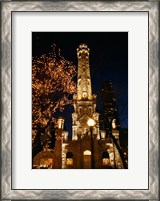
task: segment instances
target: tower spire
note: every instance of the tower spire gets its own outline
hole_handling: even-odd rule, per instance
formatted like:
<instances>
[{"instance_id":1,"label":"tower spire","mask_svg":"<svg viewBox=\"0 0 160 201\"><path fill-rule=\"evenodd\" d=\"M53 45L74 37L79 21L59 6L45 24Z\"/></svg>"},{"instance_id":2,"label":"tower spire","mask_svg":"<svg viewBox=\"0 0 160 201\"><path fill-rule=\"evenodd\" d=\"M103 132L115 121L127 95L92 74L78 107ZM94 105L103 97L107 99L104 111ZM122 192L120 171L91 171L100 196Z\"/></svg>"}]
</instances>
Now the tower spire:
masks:
<instances>
[{"instance_id":1,"label":"tower spire","mask_svg":"<svg viewBox=\"0 0 160 201\"><path fill-rule=\"evenodd\" d=\"M74 113L72 113L72 140L76 140L78 136L82 136L88 133L89 127L86 122L91 118L95 121L94 131L97 135L98 137L99 133L99 115L96 111L96 95L92 94L91 80L90 71L89 58L89 54L90 50L86 44L80 44L78 48L77 47L78 66L77 87L77 95L74 96Z\"/></svg>"},{"instance_id":2,"label":"tower spire","mask_svg":"<svg viewBox=\"0 0 160 201\"><path fill-rule=\"evenodd\" d=\"M78 66L78 74L77 87L78 91L77 89L78 100L91 100L92 98L92 91L91 84L90 71L89 58L89 54L90 50L86 44L80 44L78 48L77 48Z\"/></svg>"}]
</instances>

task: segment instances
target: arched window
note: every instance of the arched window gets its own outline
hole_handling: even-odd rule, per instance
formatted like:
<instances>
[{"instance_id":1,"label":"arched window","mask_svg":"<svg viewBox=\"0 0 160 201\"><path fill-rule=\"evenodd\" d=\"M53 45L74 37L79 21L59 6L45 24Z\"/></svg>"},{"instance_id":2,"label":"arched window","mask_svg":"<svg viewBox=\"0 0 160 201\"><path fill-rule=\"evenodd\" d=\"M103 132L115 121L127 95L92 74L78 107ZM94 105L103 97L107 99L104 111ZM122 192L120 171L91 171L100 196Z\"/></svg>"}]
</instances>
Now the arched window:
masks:
<instances>
[{"instance_id":1,"label":"arched window","mask_svg":"<svg viewBox=\"0 0 160 201\"><path fill-rule=\"evenodd\" d=\"M82 114L82 107L79 107L79 112L81 116Z\"/></svg>"},{"instance_id":2,"label":"arched window","mask_svg":"<svg viewBox=\"0 0 160 201\"><path fill-rule=\"evenodd\" d=\"M87 82L87 84L90 85L90 79L88 77Z\"/></svg>"},{"instance_id":3,"label":"arched window","mask_svg":"<svg viewBox=\"0 0 160 201\"><path fill-rule=\"evenodd\" d=\"M103 152L102 155L102 162L103 166L109 166L110 164L109 153L107 152Z\"/></svg>"},{"instance_id":4,"label":"arched window","mask_svg":"<svg viewBox=\"0 0 160 201\"><path fill-rule=\"evenodd\" d=\"M87 92L85 91L83 91L82 95L84 100L85 99L87 98Z\"/></svg>"},{"instance_id":5,"label":"arched window","mask_svg":"<svg viewBox=\"0 0 160 201\"><path fill-rule=\"evenodd\" d=\"M88 114L91 115L92 113L92 108L90 106L88 109Z\"/></svg>"},{"instance_id":6,"label":"arched window","mask_svg":"<svg viewBox=\"0 0 160 201\"><path fill-rule=\"evenodd\" d=\"M116 119L113 119L112 122L112 128L115 129L116 129Z\"/></svg>"},{"instance_id":7,"label":"arched window","mask_svg":"<svg viewBox=\"0 0 160 201\"><path fill-rule=\"evenodd\" d=\"M91 154L92 154L90 150L85 150L83 153L84 167L84 169L91 169L92 168L91 165Z\"/></svg>"},{"instance_id":8,"label":"arched window","mask_svg":"<svg viewBox=\"0 0 160 201\"><path fill-rule=\"evenodd\" d=\"M109 158L109 156L108 152L103 152L102 154L102 158Z\"/></svg>"},{"instance_id":9,"label":"arched window","mask_svg":"<svg viewBox=\"0 0 160 201\"><path fill-rule=\"evenodd\" d=\"M82 153L85 155L91 155L91 151L87 150L86 150Z\"/></svg>"},{"instance_id":10,"label":"arched window","mask_svg":"<svg viewBox=\"0 0 160 201\"><path fill-rule=\"evenodd\" d=\"M101 139L105 139L106 137L106 132L105 131L101 131ZM106 153L105 151L104 153Z\"/></svg>"},{"instance_id":11,"label":"arched window","mask_svg":"<svg viewBox=\"0 0 160 201\"><path fill-rule=\"evenodd\" d=\"M73 153L71 152L67 152L66 157L66 161L67 165L73 165Z\"/></svg>"},{"instance_id":12,"label":"arched window","mask_svg":"<svg viewBox=\"0 0 160 201\"><path fill-rule=\"evenodd\" d=\"M73 158L73 153L71 152L67 152L66 157L69 158Z\"/></svg>"}]
</instances>

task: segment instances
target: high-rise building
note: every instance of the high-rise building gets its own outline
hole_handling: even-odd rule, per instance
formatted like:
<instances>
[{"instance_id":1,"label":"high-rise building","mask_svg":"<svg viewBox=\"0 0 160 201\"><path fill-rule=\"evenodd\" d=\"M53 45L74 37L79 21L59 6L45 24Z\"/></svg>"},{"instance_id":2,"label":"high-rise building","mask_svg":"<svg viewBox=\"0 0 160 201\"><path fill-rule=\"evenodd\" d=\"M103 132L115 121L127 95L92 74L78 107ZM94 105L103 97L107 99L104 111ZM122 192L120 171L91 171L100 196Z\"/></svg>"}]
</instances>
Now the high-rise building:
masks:
<instances>
[{"instance_id":1,"label":"high-rise building","mask_svg":"<svg viewBox=\"0 0 160 201\"><path fill-rule=\"evenodd\" d=\"M63 130L64 128L64 118L59 118L57 123L58 127L56 133L56 138L55 147L53 151L52 166L50 163L52 158L45 159L44 161L45 152L48 154L48 149L43 151L43 158L36 156L34 160L34 164L41 168L41 166L45 167L49 166L56 169L87 169L91 168L95 169L108 168L125 168L121 155L118 140L119 142L119 133L116 129L116 121L112 121L112 128L109 129L115 130L111 136L106 135L105 127L101 132L99 129L99 113L96 112L96 95L92 94L92 90L89 59L90 50L86 44L81 44L77 49L78 66L77 85L77 94L74 95L74 112L72 115L72 138L70 141L68 138L68 132ZM44 162L46 160L46 165L44 165ZM42 160L43 165L40 164Z\"/></svg>"},{"instance_id":2,"label":"high-rise building","mask_svg":"<svg viewBox=\"0 0 160 201\"><path fill-rule=\"evenodd\" d=\"M110 81L105 81L102 85L101 89L101 93L102 111L100 112L99 123L100 131L103 130L112 132L113 135L115 133L119 131L120 126L118 114L117 108L117 104L116 99L115 92L112 86L112 82Z\"/></svg>"}]
</instances>

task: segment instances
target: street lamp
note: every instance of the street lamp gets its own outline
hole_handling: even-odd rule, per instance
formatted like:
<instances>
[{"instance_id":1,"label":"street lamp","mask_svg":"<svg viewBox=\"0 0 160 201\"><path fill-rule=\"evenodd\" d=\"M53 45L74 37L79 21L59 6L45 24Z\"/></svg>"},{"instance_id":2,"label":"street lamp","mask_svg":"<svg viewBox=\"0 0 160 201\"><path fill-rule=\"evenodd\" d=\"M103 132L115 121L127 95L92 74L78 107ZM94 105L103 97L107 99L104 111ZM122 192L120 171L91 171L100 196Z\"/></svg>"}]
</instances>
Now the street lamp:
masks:
<instances>
[{"instance_id":1,"label":"street lamp","mask_svg":"<svg viewBox=\"0 0 160 201\"><path fill-rule=\"evenodd\" d=\"M87 122L88 126L93 128L94 124L95 126L95 121L93 119L89 119Z\"/></svg>"},{"instance_id":2,"label":"street lamp","mask_svg":"<svg viewBox=\"0 0 160 201\"><path fill-rule=\"evenodd\" d=\"M88 126L90 127L91 141L91 165L92 169L96 168L94 166L94 146L93 142L94 144L93 133L93 128L95 124L95 121L93 119L89 119L87 122Z\"/></svg>"}]
</instances>

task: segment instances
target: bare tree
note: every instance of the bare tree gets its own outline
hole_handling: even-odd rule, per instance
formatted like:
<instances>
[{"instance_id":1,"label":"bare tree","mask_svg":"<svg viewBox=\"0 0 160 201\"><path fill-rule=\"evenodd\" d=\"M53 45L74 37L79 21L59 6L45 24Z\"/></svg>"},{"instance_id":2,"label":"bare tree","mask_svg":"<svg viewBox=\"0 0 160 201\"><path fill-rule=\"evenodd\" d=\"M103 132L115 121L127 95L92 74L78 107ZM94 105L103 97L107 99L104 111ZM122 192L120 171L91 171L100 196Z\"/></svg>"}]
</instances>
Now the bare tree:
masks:
<instances>
[{"instance_id":1,"label":"bare tree","mask_svg":"<svg viewBox=\"0 0 160 201\"><path fill-rule=\"evenodd\" d=\"M32 134L34 138L33 143L33 157L42 149L46 142L48 140L52 137L51 134L51 129L56 125L55 122L56 121L55 114L58 111L63 111L64 107L68 104L72 104L72 96L76 91L76 84L73 79L76 74L76 68L71 62L66 60L65 58L60 55L60 49L57 48L56 45L52 45L53 50L51 53L45 54L37 58L33 58L32 63Z\"/></svg>"}]
</instances>

